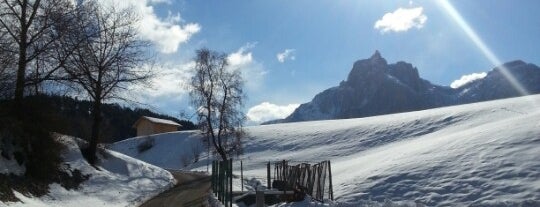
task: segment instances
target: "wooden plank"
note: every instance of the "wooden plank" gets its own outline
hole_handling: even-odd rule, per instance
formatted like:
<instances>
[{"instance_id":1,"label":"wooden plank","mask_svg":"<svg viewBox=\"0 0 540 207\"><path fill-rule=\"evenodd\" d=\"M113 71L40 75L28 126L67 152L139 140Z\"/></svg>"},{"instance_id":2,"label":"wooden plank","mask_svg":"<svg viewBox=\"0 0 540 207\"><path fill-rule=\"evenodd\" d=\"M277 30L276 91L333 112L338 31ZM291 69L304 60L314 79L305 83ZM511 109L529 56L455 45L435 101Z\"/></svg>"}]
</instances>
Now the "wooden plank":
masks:
<instances>
[{"instance_id":1,"label":"wooden plank","mask_svg":"<svg viewBox=\"0 0 540 207\"><path fill-rule=\"evenodd\" d=\"M333 194L332 179L331 167L331 163L329 159L328 161L328 165L329 177L329 194L330 200L334 200Z\"/></svg>"},{"instance_id":2,"label":"wooden plank","mask_svg":"<svg viewBox=\"0 0 540 207\"><path fill-rule=\"evenodd\" d=\"M258 191L257 189L256 194L256 207L264 207L265 205L265 196L264 191Z\"/></svg>"}]
</instances>

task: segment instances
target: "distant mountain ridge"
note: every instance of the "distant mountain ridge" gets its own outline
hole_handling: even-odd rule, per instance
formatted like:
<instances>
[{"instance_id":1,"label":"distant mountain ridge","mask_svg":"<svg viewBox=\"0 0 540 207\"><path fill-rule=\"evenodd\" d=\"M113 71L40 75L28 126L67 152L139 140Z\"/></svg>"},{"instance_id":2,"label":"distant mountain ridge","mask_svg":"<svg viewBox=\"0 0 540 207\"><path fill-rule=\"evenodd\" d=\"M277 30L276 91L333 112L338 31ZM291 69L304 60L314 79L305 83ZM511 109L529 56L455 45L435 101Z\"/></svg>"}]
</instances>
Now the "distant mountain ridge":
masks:
<instances>
[{"instance_id":1,"label":"distant mountain ridge","mask_svg":"<svg viewBox=\"0 0 540 207\"><path fill-rule=\"evenodd\" d=\"M356 61L346 80L342 81L338 86L327 89L315 96L310 102L302 104L290 115L284 119L266 122L265 124L318 120L356 118L395 113L420 110L445 106L498 99L521 96L520 92L512 87L512 85L505 77L499 66L487 73L486 77L473 81L455 89L447 86L436 85L420 77L417 68L411 64L401 61L389 65L377 50L370 58ZM517 60L502 64L530 94L540 93L540 68L533 64L526 63L521 60Z\"/></svg>"}]
</instances>

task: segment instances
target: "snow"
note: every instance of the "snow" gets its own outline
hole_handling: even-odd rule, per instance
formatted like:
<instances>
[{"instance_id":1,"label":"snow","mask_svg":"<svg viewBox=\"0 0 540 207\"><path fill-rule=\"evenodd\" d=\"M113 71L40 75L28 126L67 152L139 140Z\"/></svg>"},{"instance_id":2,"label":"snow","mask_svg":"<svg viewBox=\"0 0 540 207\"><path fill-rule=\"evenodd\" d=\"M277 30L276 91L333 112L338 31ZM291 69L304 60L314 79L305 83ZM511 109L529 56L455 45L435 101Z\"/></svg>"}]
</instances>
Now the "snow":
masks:
<instances>
[{"instance_id":1,"label":"snow","mask_svg":"<svg viewBox=\"0 0 540 207\"><path fill-rule=\"evenodd\" d=\"M144 118L154 123L168 124L169 125L181 126L181 125L173 121L164 119L155 118L153 117L144 116L141 118Z\"/></svg>"},{"instance_id":2,"label":"snow","mask_svg":"<svg viewBox=\"0 0 540 207\"><path fill-rule=\"evenodd\" d=\"M540 95L530 96L389 115L355 119L303 122L247 127L248 136L244 141L244 155L239 158L244 162L244 179L257 178L265 185L266 162L280 160L313 161L331 160L334 192L337 205L348 206L362 205L369 201L381 203L388 201L421 203L430 206L452 205L509 206L523 205L540 206L540 122ZM176 160L180 153L174 150L186 148L181 138L191 137L190 140L196 140L196 132L178 132L154 136L157 146L136 157L158 166L177 169L182 168ZM133 139L114 144L113 149L121 151L135 145L139 140ZM206 170L205 160L188 167L194 170ZM235 174L239 174L239 163L235 162ZM235 189L239 188L239 183L235 183Z\"/></svg>"},{"instance_id":3,"label":"snow","mask_svg":"<svg viewBox=\"0 0 540 207\"><path fill-rule=\"evenodd\" d=\"M55 183L50 185L50 191L47 195L40 197L30 197L17 192L13 192L22 201L4 203L0 202L0 206L77 206L81 207L88 206L136 206L169 188L173 186L176 182L172 175L167 171L157 167L116 152L104 150L101 157L102 161L99 165L100 170L97 170L88 164L82 156L79 148L77 144L78 140L74 138L63 136L60 140L67 145L66 151L63 155L64 161L63 166L66 171L71 171L75 169L80 170L83 175L91 175L89 179L81 184L78 190L68 190Z\"/></svg>"},{"instance_id":4,"label":"snow","mask_svg":"<svg viewBox=\"0 0 540 207\"><path fill-rule=\"evenodd\" d=\"M25 172L25 167L23 166L18 165L18 164L15 159L12 159L8 160L1 156L0 157L0 174L6 174L23 175Z\"/></svg>"},{"instance_id":5,"label":"snow","mask_svg":"<svg viewBox=\"0 0 540 207\"><path fill-rule=\"evenodd\" d=\"M193 150L202 151L205 149L201 141L201 137L199 131L182 131L178 132L174 132L138 137L127 139L113 144L110 148L115 151L120 152L131 157L133 157L166 169L182 169L185 163L183 163L182 157L192 158ZM148 139L154 139L154 145L150 150L140 153L138 149L139 145Z\"/></svg>"}]
</instances>

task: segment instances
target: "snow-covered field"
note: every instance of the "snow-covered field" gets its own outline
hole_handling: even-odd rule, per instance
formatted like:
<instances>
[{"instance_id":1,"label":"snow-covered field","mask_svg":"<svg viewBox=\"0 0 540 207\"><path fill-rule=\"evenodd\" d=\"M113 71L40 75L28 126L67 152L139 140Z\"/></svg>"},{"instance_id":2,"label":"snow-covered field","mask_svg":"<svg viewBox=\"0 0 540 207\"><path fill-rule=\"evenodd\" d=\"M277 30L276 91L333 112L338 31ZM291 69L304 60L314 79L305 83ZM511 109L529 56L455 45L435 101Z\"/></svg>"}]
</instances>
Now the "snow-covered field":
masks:
<instances>
[{"instance_id":1,"label":"snow-covered field","mask_svg":"<svg viewBox=\"0 0 540 207\"><path fill-rule=\"evenodd\" d=\"M50 193L41 197L29 197L17 192L13 192L22 201L5 203L0 201L0 206L56 206L77 207L90 206L136 206L174 185L176 181L169 172L160 168L110 150L105 150L103 154L105 154L100 165L100 170L97 170L88 164L82 156L75 139L66 136L61 138L62 142L68 146L64 155L64 169L68 171L76 169L80 170L83 175L91 175L87 181L83 182L77 190L67 190L58 184L50 184ZM13 167L9 169L17 169Z\"/></svg>"},{"instance_id":2,"label":"snow-covered field","mask_svg":"<svg viewBox=\"0 0 540 207\"><path fill-rule=\"evenodd\" d=\"M314 161L331 160L335 197L338 203L353 206L367 200L382 201L389 200L396 201L419 202L430 206L451 205L491 205L512 206L522 204L535 206L540 204L540 95L531 96L449 107L413 112L355 119L307 122L248 127L249 136L244 140L245 153L241 158L244 162L244 177L265 177L266 169L264 163L283 159L305 161ZM179 132L154 136L156 143L155 147L140 154L133 151L140 138L123 141L115 144L113 149L165 168L182 168L178 160L181 155L188 153L189 143L198 140L196 132ZM189 169L206 170L204 158L197 164L191 165Z\"/></svg>"}]
</instances>

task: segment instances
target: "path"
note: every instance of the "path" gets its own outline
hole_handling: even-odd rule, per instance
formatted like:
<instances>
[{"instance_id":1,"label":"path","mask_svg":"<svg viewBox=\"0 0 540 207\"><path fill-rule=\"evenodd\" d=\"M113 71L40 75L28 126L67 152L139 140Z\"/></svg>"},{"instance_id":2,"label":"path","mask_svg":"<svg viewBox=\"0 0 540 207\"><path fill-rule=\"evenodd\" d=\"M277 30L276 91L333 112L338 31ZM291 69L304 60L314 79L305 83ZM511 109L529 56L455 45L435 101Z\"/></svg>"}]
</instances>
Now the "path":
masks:
<instances>
[{"instance_id":1,"label":"path","mask_svg":"<svg viewBox=\"0 0 540 207\"><path fill-rule=\"evenodd\" d=\"M204 206L207 200L211 184L210 181L210 176L202 173L180 172L170 171L178 182L176 186L162 193L141 205L141 207L166 207L170 206L187 207L197 207Z\"/></svg>"}]
</instances>

